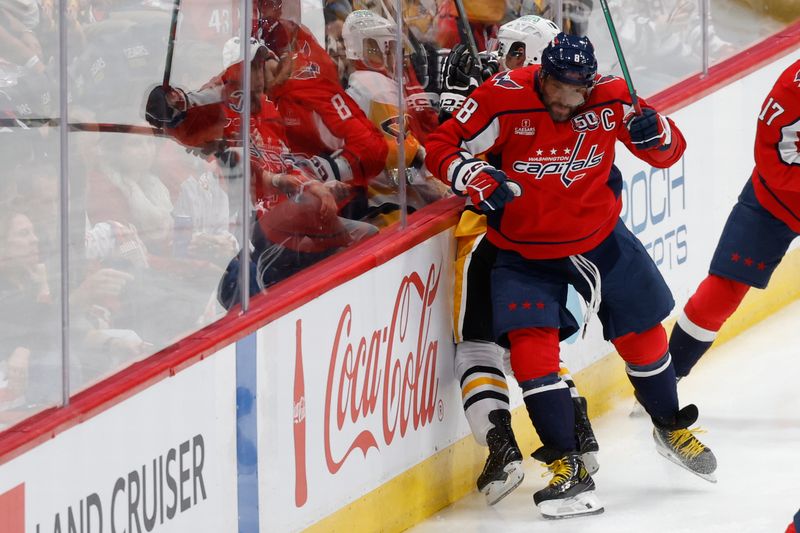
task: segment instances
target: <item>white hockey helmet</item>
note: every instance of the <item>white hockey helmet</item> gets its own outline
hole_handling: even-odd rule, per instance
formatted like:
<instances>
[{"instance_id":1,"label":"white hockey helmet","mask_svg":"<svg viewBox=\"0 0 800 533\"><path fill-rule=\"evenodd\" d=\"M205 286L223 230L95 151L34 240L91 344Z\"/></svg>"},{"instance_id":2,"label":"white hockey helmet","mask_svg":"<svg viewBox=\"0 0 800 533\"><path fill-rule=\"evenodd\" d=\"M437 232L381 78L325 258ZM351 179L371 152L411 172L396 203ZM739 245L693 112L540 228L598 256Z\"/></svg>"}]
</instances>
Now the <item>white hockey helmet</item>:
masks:
<instances>
[{"instance_id":1,"label":"white hockey helmet","mask_svg":"<svg viewBox=\"0 0 800 533\"><path fill-rule=\"evenodd\" d=\"M550 20L533 15L525 15L503 25L499 28L497 36L498 47L497 52L501 60L512 50L514 43L523 43L525 47L525 66L540 63L542 51L560 31L557 25Z\"/></svg>"},{"instance_id":2,"label":"white hockey helmet","mask_svg":"<svg viewBox=\"0 0 800 533\"><path fill-rule=\"evenodd\" d=\"M229 39L224 43L222 54L222 59L223 69L227 69L231 66L241 62L242 55L242 47L240 38L237 36ZM261 49L265 55L269 55L269 50L265 44L250 36L250 61L254 59Z\"/></svg>"},{"instance_id":3,"label":"white hockey helmet","mask_svg":"<svg viewBox=\"0 0 800 533\"><path fill-rule=\"evenodd\" d=\"M369 10L357 10L349 14L345 20L342 30L342 35L346 51L346 58L353 60L364 60L364 40L373 39L377 42L381 52L385 55L387 51L394 47L397 37L396 25L392 22Z\"/></svg>"}]
</instances>

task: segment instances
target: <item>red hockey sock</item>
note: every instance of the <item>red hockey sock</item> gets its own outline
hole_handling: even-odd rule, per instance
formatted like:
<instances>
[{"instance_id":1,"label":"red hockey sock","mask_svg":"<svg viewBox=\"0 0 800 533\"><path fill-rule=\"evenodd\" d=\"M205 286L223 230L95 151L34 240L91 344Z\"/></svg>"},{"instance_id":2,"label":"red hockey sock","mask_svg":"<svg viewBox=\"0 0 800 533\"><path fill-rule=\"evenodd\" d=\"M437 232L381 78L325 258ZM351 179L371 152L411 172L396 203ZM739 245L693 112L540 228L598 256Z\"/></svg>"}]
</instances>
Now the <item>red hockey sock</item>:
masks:
<instances>
[{"instance_id":1,"label":"red hockey sock","mask_svg":"<svg viewBox=\"0 0 800 533\"><path fill-rule=\"evenodd\" d=\"M662 325L658 325L642 333L630 333L617 338L611 341L614 345L622 358L631 365L638 366L644 366L654 363L664 356L668 350L668 345L666 333Z\"/></svg>"},{"instance_id":2,"label":"red hockey sock","mask_svg":"<svg viewBox=\"0 0 800 533\"><path fill-rule=\"evenodd\" d=\"M715 332L719 330L725 322L737 309L750 287L745 284L718 276L710 274L707 278L703 280L696 291L689 300L684 309L686 316L691 322L700 327Z\"/></svg>"},{"instance_id":3,"label":"red hockey sock","mask_svg":"<svg viewBox=\"0 0 800 533\"><path fill-rule=\"evenodd\" d=\"M552 373L559 373L559 343L558 328L525 328L512 331L508 334L511 345L511 365L518 383L542 377Z\"/></svg>"}]
</instances>

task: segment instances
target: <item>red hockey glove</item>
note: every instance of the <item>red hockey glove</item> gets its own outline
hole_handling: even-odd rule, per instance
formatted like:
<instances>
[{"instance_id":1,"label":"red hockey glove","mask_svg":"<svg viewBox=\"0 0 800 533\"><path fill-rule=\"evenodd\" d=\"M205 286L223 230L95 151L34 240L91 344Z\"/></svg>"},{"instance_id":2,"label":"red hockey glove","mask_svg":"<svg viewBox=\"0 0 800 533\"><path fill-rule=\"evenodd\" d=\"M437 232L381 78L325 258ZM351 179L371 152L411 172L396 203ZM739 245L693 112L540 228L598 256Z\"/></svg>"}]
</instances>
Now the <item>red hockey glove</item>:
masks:
<instances>
[{"instance_id":1,"label":"red hockey glove","mask_svg":"<svg viewBox=\"0 0 800 533\"><path fill-rule=\"evenodd\" d=\"M487 212L501 209L519 193L519 186L508 180L507 176L484 161L473 158L472 159L458 160L451 165L451 169L448 173L451 178L451 186L455 193L462 196L468 195L475 206L482 211Z\"/></svg>"},{"instance_id":2,"label":"red hockey glove","mask_svg":"<svg viewBox=\"0 0 800 533\"><path fill-rule=\"evenodd\" d=\"M666 149L671 143L671 129L668 120L659 114L655 110L648 108L642 108L642 115L632 115L627 121L627 127L629 131L632 144L639 150L644 150L656 147L660 149Z\"/></svg>"}]
</instances>

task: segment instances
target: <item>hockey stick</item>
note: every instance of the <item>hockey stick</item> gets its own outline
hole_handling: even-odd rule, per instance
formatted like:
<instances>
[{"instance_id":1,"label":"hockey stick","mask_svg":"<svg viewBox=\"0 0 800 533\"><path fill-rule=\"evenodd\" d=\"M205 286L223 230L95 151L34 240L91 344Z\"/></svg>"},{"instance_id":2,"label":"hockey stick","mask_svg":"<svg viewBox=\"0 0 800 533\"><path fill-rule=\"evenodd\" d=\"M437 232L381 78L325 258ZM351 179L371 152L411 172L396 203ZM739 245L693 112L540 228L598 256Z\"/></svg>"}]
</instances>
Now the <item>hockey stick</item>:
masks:
<instances>
[{"instance_id":1,"label":"hockey stick","mask_svg":"<svg viewBox=\"0 0 800 533\"><path fill-rule=\"evenodd\" d=\"M174 0L168 43L162 87L166 90L169 86L172 64L174 48L174 44L176 36L178 17L180 9L180 0Z\"/></svg>"},{"instance_id":2,"label":"hockey stick","mask_svg":"<svg viewBox=\"0 0 800 533\"><path fill-rule=\"evenodd\" d=\"M171 137L162 129L148 126L121 124L117 123L94 123L76 122L67 124L70 131L108 133L126 133L164 137ZM9 118L0 118L0 128L14 128L29 129L43 127L59 127L61 120L58 118L25 119Z\"/></svg>"},{"instance_id":3,"label":"hockey stick","mask_svg":"<svg viewBox=\"0 0 800 533\"><path fill-rule=\"evenodd\" d=\"M642 113L637 94L632 81L619 41L615 26L608 7L607 0L600 0L601 7L605 18L620 65L624 78L626 82L631 99L633 108L636 115L641 115Z\"/></svg>"},{"instance_id":4,"label":"hockey stick","mask_svg":"<svg viewBox=\"0 0 800 533\"><path fill-rule=\"evenodd\" d=\"M106 133L126 133L138 135L143 135L172 138L172 136L166 133L163 129L147 126L106 123L68 123L70 131Z\"/></svg>"},{"instance_id":5,"label":"hockey stick","mask_svg":"<svg viewBox=\"0 0 800 533\"><path fill-rule=\"evenodd\" d=\"M467 45L473 58L480 67L481 64L477 47L469 22L465 8L463 4L463 0L454 0L455 5L458 13L458 22L459 20L458 29L463 43Z\"/></svg>"}]
</instances>

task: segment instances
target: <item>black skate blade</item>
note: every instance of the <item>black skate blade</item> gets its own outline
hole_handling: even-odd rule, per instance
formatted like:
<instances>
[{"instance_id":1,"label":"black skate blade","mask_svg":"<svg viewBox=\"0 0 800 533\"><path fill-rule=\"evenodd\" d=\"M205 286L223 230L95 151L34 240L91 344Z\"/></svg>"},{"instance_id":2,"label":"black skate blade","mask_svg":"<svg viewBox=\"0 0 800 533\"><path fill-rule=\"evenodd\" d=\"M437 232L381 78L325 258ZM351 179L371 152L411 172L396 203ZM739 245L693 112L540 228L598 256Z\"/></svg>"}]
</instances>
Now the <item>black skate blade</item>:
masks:
<instances>
[{"instance_id":1,"label":"black skate blade","mask_svg":"<svg viewBox=\"0 0 800 533\"><path fill-rule=\"evenodd\" d=\"M494 481L487 484L481 491L486 496L487 504L491 506L498 503L517 488L522 482L524 478L524 472L521 461L514 461L503 467L508 477L503 481Z\"/></svg>"},{"instance_id":2,"label":"black skate blade","mask_svg":"<svg viewBox=\"0 0 800 533\"><path fill-rule=\"evenodd\" d=\"M685 470L690 472L707 481L715 484L717 483L717 479L714 473L706 474L701 473L693 470L681 462L679 458L675 457L672 453L658 446L656 446L658 453L667 459Z\"/></svg>"}]
</instances>

